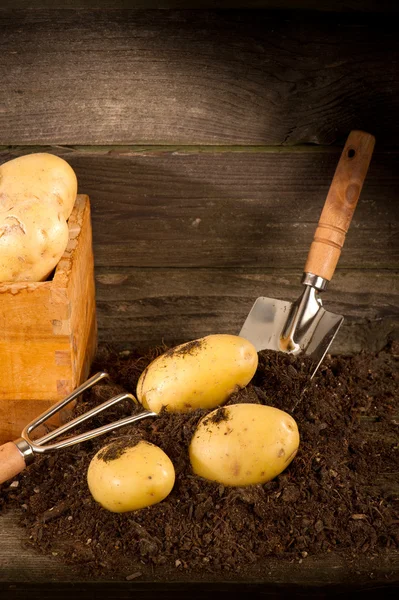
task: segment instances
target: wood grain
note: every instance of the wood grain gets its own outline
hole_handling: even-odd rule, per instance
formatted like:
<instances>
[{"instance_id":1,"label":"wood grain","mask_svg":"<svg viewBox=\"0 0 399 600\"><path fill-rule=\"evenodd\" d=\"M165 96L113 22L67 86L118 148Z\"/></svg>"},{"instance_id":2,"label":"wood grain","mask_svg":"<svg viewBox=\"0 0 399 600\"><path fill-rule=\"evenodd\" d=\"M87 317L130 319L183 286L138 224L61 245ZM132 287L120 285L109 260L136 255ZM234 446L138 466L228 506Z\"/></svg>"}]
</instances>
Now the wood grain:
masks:
<instances>
[{"instance_id":1,"label":"wood grain","mask_svg":"<svg viewBox=\"0 0 399 600\"><path fill-rule=\"evenodd\" d=\"M278 272L271 270L265 271L226 269L151 269L99 268L96 272L96 290L100 341L112 343L120 348L141 348L159 344L163 341L168 344L178 343L213 333L238 333L253 303L259 295L293 301L301 293L300 274L294 270ZM328 291L322 294L324 305L327 309L345 316L345 321L331 349L335 353L354 353L365 349L380 350L390 340L399 337L399 273L387 271L344 271L338 270Z\"/></svg>"},{"instance_id":2,"label":"wood grain","mask_svg":"<svg viewBox=\"0 0 399 600\"><path fill-rule=\"evenodd\" d=\"M83 9L87 8L102 9L217 9L238 9L258 8L267 9L315 10L341 12L361 11L395 13L399 10L396 0L36 0L34 9ZM32 0L2 0L2 8L23 9L32 9Z\"/></svg>"},{"instance_id":3,"label":"wood grain","mask_svg":"<svg viewBox=\"0 0 399 600\"><path fill-rule=\"evenodd\" d=\"M340 148L323 151L265 151L254 149L247 151L226 152L173 149L144 150L128 149L73 149L52 147L43 149L60 155L70 163L77 173L80 193L89 193L91 200L95 266L100 267L140 267L173 268L187 267L280 269L295 268L302 273L319 216L340 155ZM399 219L397 199L399 152L375 152L356 212L340 260L340 268L369 269L397 268L399 261ZM30 151L27 147L0 152L0 162Z\"/></svg>"},{"instance_id":4,"label":"wood grain","mask_svg":"<svg viewBox=\"0 0 399 600\"><path fill-rule=\"evenodd\" d=\"M150 582L146 583L126 582L82 582L76 583L58 582L42 583L38 585L17 583L0 585L1 600L20 600L25 599L27 593L30 600L70 600L71 596L78 594L79 598L97 598L103 600L107 600L111 597L121 600L129 600L133 597L140 597L140 600L153 600L161 596L166 600L184 600L188 597L192 600L201 600L205 597L216 597L221 600L229 600L233 596L243 598L249 595L252 600L279 600L283 595L293 598L333 598L337 595L366 600L375 600L377 594L383 594L384 600L396 600L397 592L397 584L385 581L361 583L348 582L335 585L312 585L312 583L301 585L280 583L260 582L253 583L220 581L205 583L197 582L169 583ZM331 568L337 569L337 565L330 560Z\"/></svg>"},{"instance_id":5,"label":"wood grain","mask_svg":"<svg viewBox=\"0 0 399 600\"><path fill-rule=\"evenodd\" d=\"M9 442L0 446L0 485L5 482L13 478L21 472L26 466L24 458L15 444L11 442Z\"/></svg>"},{"instance_id":6,"label":"wood grain","mask_svg":"<svg viewBox=\"0 0 399 600\"><path fill-rule=\"evenodd\" d=\"M336 168L321 214L308 255L304 271L318 276L330 281L335 271L356 206L367 174L375 143L375 138L366 132L358 131L352 131L349 135Z\"/></svg>"},{"instance_id":7,"label":"wood grain","mask_svg":"<svg viewBox=\"0 0 399 600\"><path fill-rule=\"evenodd\" d=\"M327 144L343 139L350 129L364 129L376 135L379 144L396 144L398 137L399 78L398 73L399 40L396 15L350 13L242 11L16 10L2 10L0 14L0 71L3 75L0 90L0 126L2 143L103 144L117 143L184 144L289 144L306 143Z\"/></svg>"},{"instance_id":8,"label":"wood grain","mask_svg":"<svg viewBox=\"0 0 399 600\"><path fill-rule=\"evenodd\" d=\"M88 192L91 196L98 318L100 341L109 341L121 347L138 347L179 342L216 332L238 332L254 300L261 294L293 301L300 292L299 282L319 215L340 154L340 149L269 151L265 148L225 152L203 150L118 148L80 149L51 147L42 149L64 156L77 172L81 192ZM398 152L377 152L374 156L340 262L340 266L327 293L323 296L326 308L346 317L332 350L336 352L352 353L364 349L378 350L397 334L399 320L398 299L399 230L396 191L398 183ZM0 156L2 161L37 148L4 149ZM59 369L64 362L59 355Z\"/></svg>"}]
</instances>

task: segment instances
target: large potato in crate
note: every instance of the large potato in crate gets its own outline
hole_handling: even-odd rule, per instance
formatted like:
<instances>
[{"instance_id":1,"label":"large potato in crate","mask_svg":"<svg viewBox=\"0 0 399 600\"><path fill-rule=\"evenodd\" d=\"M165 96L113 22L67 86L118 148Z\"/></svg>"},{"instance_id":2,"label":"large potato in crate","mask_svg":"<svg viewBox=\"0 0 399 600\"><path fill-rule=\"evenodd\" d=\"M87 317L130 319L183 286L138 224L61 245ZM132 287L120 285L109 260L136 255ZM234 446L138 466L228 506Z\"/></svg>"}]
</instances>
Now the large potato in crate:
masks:
<instances>
[{"instance_id":1,"label":"large potato in crate","mask_svg":"<svg viewBox=\"0 0 399 600\"><path fill-rule=\"evenodd\" d=\"M76 199L77 189L77 178L71 166L60 157L45 153L36 153L13 159L0 166L0 282L21 281L42 281L46 279L59 261L67 245L69 234L67 221L70 216Z\"/></svg>"}]
</instances>

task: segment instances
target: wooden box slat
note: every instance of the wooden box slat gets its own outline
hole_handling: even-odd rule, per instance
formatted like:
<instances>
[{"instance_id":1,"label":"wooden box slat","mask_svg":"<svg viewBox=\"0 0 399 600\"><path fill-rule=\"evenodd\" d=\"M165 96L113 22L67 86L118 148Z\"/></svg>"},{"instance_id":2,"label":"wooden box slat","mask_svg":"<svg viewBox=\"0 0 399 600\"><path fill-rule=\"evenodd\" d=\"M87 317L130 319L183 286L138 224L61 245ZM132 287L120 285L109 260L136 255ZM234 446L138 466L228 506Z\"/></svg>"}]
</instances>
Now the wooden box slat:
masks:
<instances>
[{"instance_id":1,"label":"wooden box slat","mask_svg":"<svg viewBox=\"0 0 399 600\"><path fill-rule=\"evenodd\" d=\"M77 173L80 189L91 197L95 267L212 268L297 269L300 277L321 211L340 153L340 147L322 150L301 148L293 150L252 149L233 151L170 149L83 149L50 147L45 150L59 155L68 161ZM397 269L399 262L399 224L397 206L398 168L399 152L376 150L339 262L339 269ZM17 148L0 151L0 162L37 149Z\"/></svg>"},{"instance_id":2,"label":"wooden box slat","mask_svg":"<svg viewBox=\"0 0 399 600\"><path fill-rule=\"evenodd\" d=\"M300 270L284 270L279 273L274 270L250 269L151 269L99 267L96 271L96 288L100 339L111 343L120 348L135 348L157 346L163 341L167 344L179 343L214 333L238 334L253 303L258 296L267 296L294 301L301 291ZM337 270L328 291L323 294L323 302L327 309L346 317L331 349L333 353L350 354L364 350L379 351L392 339L399 337L399 277L390 271Z\"/></svg>"},{"instance_id":3,"label":"wooden box slat","mask_svg":"<svg viewBox=\"0 0 399 600\"><path fill-rule=\"evenodd\" d=\"M372 12L382 12L386 14L399 12L399 8L394 0L134 0L134 4L130 0L38 0L34 3L36 9L104 9L131 9L133 5L135 9L249 9L247 8L310 10L341 12L361 11ZM2 0L2 8L22 9L32 8L31 0Z\"/></svg>"},{"instance_id":4,"label":"wooden box slat","mask_svg":"<svg viewBox=\"0 0 399 600\"><path fill-rule=\"evenodd\" d=\"M383 14L302 12L234 11L37 10L25 11L4 10L0 15L0 72L4 73L0 90L0 131L3 144L226 144L291 144L306 143L327 144L344 139L350 129L363 128L376 135L378 144L396 144L398 137L399 80L397 65L399 46L396 19Z\"/></svg>"},{"instance_id":5,"label":"wooden box slat","mask_svg":"<svg viewBox=\"0 0 399 600\"><path fill-rule=\"evenodd\" d=\"M68 148L50 147L44 149L66 159L77 172L80 188L91 196L99 333L101 341L111 341L119 346L139 347L184 341L219 331L234 333L238 331L255 298L264 295L292 300L299 294L301 276L308 250L339 155L340 148L320 149L300 148L281 151L262 148L224 150L169 148ZM334 343L333 352L353 353L362 350L379 350L398 334L398 300L399 228L396 191L399 183L398 152L376 150L342 254L338 269L324 297L326 308L345 316L345 322ZM0 162L37 149L33 148L16 148L0 151Z\"/></svg>"}]
</instances>

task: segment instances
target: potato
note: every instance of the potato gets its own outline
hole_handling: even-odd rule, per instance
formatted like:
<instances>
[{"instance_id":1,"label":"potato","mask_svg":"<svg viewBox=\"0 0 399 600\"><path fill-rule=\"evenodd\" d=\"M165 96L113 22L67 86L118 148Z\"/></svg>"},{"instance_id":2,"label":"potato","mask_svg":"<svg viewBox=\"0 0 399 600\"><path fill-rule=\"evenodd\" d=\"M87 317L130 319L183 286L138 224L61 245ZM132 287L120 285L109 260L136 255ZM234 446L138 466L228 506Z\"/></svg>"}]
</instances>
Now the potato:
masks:
<instances>
[{"instance_id":1,"label":"potato","mask_svg":"<svg viewBox=\"0 0 399 600\"><path fill-rule=\"evenodd\" d=\"M299 432L295 420L285 412L272 407L254 404L237 404L213 411L201 420L192 438L189 450L191 464L195 473L201 477L221 483L227 486L245 486L267 482L275 477L287 467L296 455L299 444Z\"/></svg>"},{"instance_id":2,"label":"potato","mask_svg":"<svg viewBox=\"0 0 399 600\"><path fill-rule=\"evenodd\" d=\"M67 222L75 202L77 191L77 181L75 173L66 161L51 154L39 153L24 156L14 159L0 166L0 282L33 281L45 280L59 261L67 245L69 232Z\"/></svg>"},{"instance_id":3,"label":"potato","mask_svg":"<svg viewBox=\"0 0 399 600\"><path fill-rule=\"evenodd\" d=\"M255 373L258 362L258 355L253 345L243 338L232 335L219 334L209 336L186 343L171 349L153 361L140 376L137 387L137 397L145 407L157 413L165 406L169 412L185 412L199 408L213 408L225 402L234 391L247 385Z\"/></svg>"},{"instance_id":4,"label":"potato","mask_svg":"<svg viewBox=\"0 0 399 600\"><path fill-rule=\"evenodd\" d=\"M158 447L143 440L131 445L122 439L103 448L94 456L88 468L87 477L89 489L94 499L109 511L119 513L137 510L161 502L171 491L174 485L175 473L173 465L169 457Z\"/></svg>"}]
</instances>

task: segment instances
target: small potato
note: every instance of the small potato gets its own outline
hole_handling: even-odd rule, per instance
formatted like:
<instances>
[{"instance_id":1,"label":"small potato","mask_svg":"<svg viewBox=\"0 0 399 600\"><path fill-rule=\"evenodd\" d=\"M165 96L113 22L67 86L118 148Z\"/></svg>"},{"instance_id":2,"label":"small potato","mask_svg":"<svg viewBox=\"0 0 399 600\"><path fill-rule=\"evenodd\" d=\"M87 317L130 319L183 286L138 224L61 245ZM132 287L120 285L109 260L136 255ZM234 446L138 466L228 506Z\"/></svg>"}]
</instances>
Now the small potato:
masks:
<instances>
[{"instance_id":1,"label":"small potato","mask_svg":"<svg viewBox=\"0 0 399 600\"><path fill-rule=\"evenodd\" d=\"M103 448L95 455L90 464L87 475L88 486L94 499L109 511L119 513L137 510L161 502L172 490L175 479L175 473L173 465L168 456L158 447L145 441L141 441L132 447L120 440Z\"/></svg>"},{"instance_id":2,"label":"small potato","mask_svg":"<svg viewBox=\"0 0 399 600\"><path fill-rule=\"evenodd\" d=\"M258 356L255 348L250 342L239 336L220 334L198 339L173 348L154 360L141 375L137 387L137 397L145 407L157 413L165 406L169 412L185 412L199 408L213 408L225 402L234 391L247 385L255 373L258 363Z\"/></svg>"},{"instance_id":3,"label":"small potato","mask_svg":"<svg viewBox=\"0 0 399 600\"><path fill-rule=\"evenodd\" d=\"M192 438L189 450L191 464L195 473L201 477L221 483L227 486L245 486L267 482L275 477L287 467L296 455L299 444L299 433L295 420L285 412L272 407L254 404L237 404L213 411L201 420Z\"/></svg>"}]
</instances>

